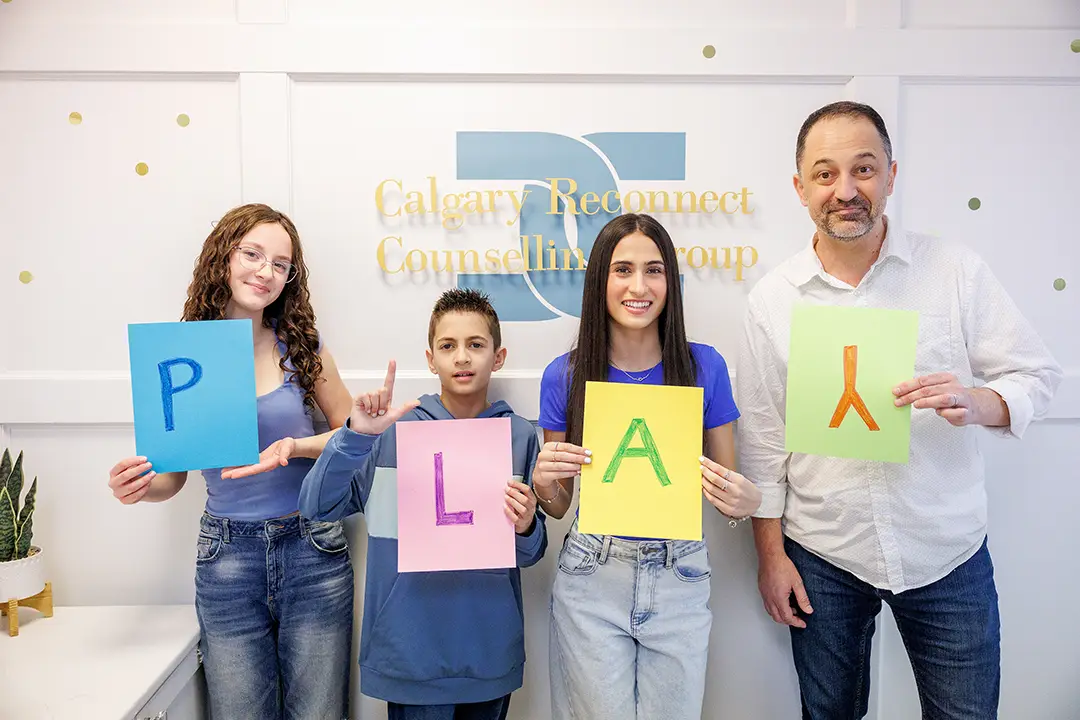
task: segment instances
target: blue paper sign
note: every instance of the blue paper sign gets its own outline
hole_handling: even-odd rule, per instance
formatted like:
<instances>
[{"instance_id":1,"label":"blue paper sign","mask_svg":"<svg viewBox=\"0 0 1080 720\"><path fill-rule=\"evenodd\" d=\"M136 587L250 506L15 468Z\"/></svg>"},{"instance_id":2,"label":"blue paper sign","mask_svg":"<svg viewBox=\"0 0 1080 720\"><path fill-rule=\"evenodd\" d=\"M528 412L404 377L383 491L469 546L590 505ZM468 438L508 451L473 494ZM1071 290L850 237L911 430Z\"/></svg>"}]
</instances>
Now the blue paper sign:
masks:
<instances>
[{"instance_id":1,"label":"blue paper sign","mask_svg":"<svg viewBox=\"0 0 1080 720\"><path fill-rule=\"evenodd\" d=\"M252 327L250 319L213 321L128 324L131 382L137 455L146 457L158 473L254 464L258 461L259 451Z\"/></svg>"}]
</instances>

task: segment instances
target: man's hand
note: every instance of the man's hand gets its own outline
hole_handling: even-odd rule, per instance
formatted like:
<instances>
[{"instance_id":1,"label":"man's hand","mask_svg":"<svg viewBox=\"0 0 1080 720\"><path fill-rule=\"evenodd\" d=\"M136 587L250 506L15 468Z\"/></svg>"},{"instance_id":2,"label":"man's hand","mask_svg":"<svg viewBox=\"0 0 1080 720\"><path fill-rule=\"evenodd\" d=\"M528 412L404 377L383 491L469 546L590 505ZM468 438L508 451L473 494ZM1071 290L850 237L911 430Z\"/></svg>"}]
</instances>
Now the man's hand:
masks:
<instances>
[{"instance_id":1,"label":"man's hand","mask_svg":"<svg viewBox=\"0 0 1080 720\"><path fill-rule=\"evenodd\" d=\"M790 600L793 593L800 610L806 614L812 614L813 610L799 573L788 556L783 552L762 557L759 561L758 584L765 609L775 622L799 628L806 628L806 623L794 613Z\"/></svg>"},{"instance_id":2,"label":"man's hand","mask_svg":"<svg viewBox=\"0 0 1080 720\"><path fill-rule=\"evenodd\" d=\"M968 388L961 384L953 373L937 372L902 383L893 390L896 407L908 405L918 409L932 409L951 424L958 427L969 425L1004 426L1009 424L1008 408L1001 396L987 388Z\"/></svg>"}]
</instances>

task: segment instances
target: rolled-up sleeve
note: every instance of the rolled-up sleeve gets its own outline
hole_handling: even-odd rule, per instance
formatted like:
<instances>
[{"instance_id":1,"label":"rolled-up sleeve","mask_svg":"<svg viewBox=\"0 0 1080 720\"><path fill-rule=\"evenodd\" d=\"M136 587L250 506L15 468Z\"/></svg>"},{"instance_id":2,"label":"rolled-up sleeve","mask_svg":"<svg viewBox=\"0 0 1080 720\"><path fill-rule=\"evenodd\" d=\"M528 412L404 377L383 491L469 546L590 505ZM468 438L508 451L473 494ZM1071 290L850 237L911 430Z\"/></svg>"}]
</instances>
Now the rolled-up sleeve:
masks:
<instances>
[{"instance_id":1,"label":"rolled-up sleeve","mask_svg":"<svg viewBox=\"0 0 1080 720\"><path fill-rule=\"evenodd\" d=\"M765 518L782 517L786 502L788 454L785 450L785 424L783 411L785 400L785 378L768 327L767 318L755 295L751 293L743 326L736 368L736 398L741 414L737 423L740 472L757 486L762 494L762 502L754 517Z\"/></svg>"},{"instance_id":2,"label":"rolled-up sleeve","mask_svg":"<svg viewBox=\"0 0 1080 720\"><path fill-rule=\"evenodd\" d=\"M997 393L1005 402L1009 410L1010 422L1008 426L986 428L999 437L1021 438L1031 422L1045 416L1055 393L1063 378L1062 370L1034 328L1024 316L986 263L972 253L965 264L965 291L962 296L963 326L972 374L985 383L984 387Z\"/></svg>"}]
</instances>

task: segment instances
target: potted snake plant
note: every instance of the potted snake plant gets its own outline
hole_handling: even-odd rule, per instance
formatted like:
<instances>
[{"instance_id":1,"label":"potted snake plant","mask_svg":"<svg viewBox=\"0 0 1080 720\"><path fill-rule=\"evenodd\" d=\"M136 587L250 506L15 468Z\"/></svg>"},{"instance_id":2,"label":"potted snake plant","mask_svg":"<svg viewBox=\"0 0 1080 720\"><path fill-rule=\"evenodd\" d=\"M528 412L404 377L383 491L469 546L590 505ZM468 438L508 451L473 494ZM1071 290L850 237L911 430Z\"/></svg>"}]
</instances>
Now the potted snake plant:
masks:
<instances>
[{"instance_id":1,"label":"potted snake plant","mask_svg":"<svg viewBox=\"0 0 1080 720\"><path fill-rule=\"evenodd\" d=\"M32 544L33 536L32 522L34 513L37 484L36 476L22 502L24 481L21 451L13 465L9 452L6 448L0 461L0 603L6 605L11 598L18 600L36 595L44 589L46 584L45 570L41 548Z\"/></svg>"}]
</instances>

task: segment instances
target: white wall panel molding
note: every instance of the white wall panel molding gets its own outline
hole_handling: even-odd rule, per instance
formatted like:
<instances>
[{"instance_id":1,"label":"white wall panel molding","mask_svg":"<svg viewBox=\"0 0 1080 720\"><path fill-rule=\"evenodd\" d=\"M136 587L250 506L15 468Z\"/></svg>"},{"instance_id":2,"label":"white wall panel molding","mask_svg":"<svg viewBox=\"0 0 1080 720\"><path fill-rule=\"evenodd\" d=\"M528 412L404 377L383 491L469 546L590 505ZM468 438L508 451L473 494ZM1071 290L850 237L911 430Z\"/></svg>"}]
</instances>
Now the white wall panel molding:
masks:
<instances>
[{"instance_id":1,"label":"white wall panel molding","mask_svg":"<svg viewBox=\"0 0 1080 720\"><path fill-rule=\"evenodd\" d=\"M63 23L26 22L0 45L0 72L219 72L352 73L403 75L431 73L495 75L516 81L521 76L563 77L586 73L593 76L720 75L753 77L862 75L923 77L1080 78L1080 63L1070 47L1077 30L919 29L868 27L805 30L785 28L730 28L670 30L660 34L651 29L473 29L378 27L343 23L325 24L174 24ZM707 60L701 51L707 44L715 47L715 56ZM813 40L813 52L792 52Z\"/></svg>"},{"instance_id":2,"label":"white wall panel molding","mask_svg":"<svg viewBox=\"0 0 1080 720\"><path fill-rule=\"evenodd\" d=\"M287 0L236 0L237 22L251 24L262 24L285 23L288 17L287 8Z\"/></svg>"},{"instance_id":3,"label":"white wall panel molding","mask_svg":"<svg viewBox=\"0 0 1080 720\"><path fill-rule=\"evenodd\" d=\"M897 29L902 27L904 12L904 0L846 0L846 26L850 28L880 28Z\"/></svg>"}]
</instances>

